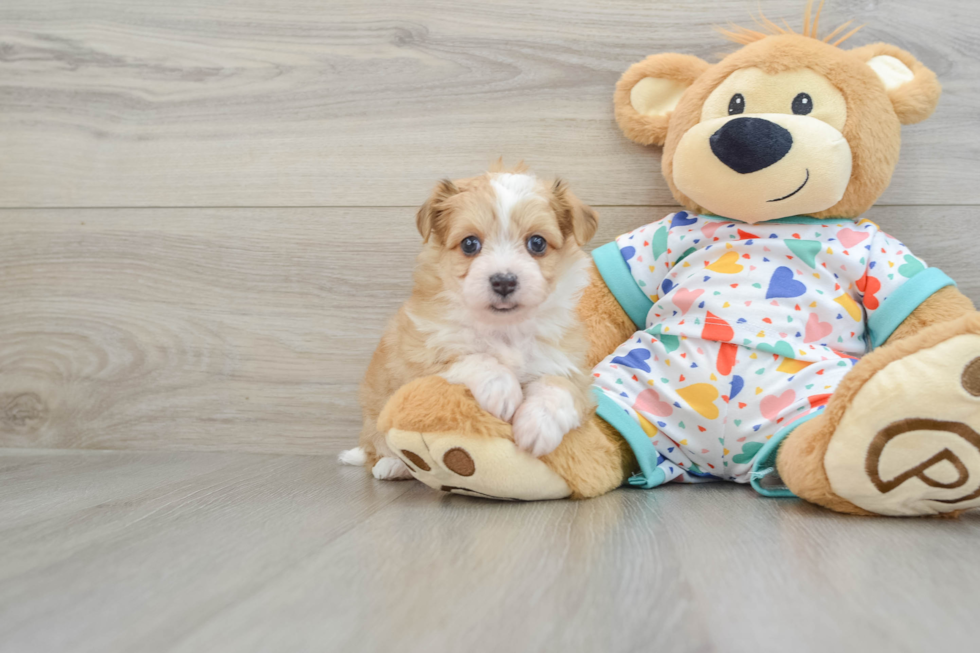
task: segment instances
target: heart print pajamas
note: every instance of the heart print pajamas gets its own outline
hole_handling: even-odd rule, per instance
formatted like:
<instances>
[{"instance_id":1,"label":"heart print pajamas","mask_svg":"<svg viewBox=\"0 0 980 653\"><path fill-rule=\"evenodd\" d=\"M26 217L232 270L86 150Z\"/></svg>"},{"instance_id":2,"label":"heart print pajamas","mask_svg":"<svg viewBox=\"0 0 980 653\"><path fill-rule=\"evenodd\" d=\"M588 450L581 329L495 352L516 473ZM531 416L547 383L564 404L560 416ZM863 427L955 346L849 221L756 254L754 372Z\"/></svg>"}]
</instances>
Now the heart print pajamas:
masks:
<instances>
[{"instance_id":1,"label":"heart print pajamas","mask_svg":"<svg viewBox=\"0 0 980 653\"><path fill-rule=\"evenodd\" d=\"M627 438L642 468L629 484L650 488L669 481L694 483L710 480L749 482L755 460L768 442L785 437L791 425L816 415L860 356L884 342L914 309L937 290L954 282L936 268L928 268L901 243L867 220L788 218L753 225L682 211L623 235L592 253L598 269L622 307L641 330L593 370L599 415Z\"/></svg>"}]
</instances>

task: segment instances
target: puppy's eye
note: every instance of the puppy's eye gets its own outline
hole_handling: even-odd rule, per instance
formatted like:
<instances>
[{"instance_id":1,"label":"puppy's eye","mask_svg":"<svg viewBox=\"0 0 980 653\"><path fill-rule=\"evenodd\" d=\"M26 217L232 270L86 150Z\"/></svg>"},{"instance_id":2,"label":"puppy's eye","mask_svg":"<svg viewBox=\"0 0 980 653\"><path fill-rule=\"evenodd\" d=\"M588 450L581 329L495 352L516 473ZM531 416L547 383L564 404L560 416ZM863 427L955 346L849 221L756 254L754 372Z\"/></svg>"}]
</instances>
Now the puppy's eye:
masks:
<instances>
[{"instance_id":1,"label":"puppy's eye","mask_svg":"<svg viewBox=\"0 0 980 653\"><path fill-rule=\"evenodd\" d=\"M480 251L482 244L479 238L475 236L468 236L461 241L460 247L463 253L468 256L474 256Z\"/></svg>"},{"instance_id":2,"label":"puppy's eye","mask_svg":"<svg viewBox=\"0 0 980 653\"><path fill-rule=\"evenodd\" d=\"M728 115L742 114L745 109L745 100L742 94L738 93L731 98L728 109Z\"/></svg>"},{"instance_id":3,"label":"puppy's eye","mask_svg":"<svg viewBox=\"0 0 980 653\"><path fill-rule=\"evenodd\" d=\"M526 247L531 254L539 256L545 253L547 246L547 242L543 236L535 235L528 238L526 242Z\"/></svg>"},{"instance_id":4,"label":"puppy's eye","mask_svg":"<svg viewBox=\"0 0 980 653\"><path fill-rule=\"evenodd\" d=\"M794 114L801 115L808 115L813 109L813 102L811 97L806 93L799 93L794 99L792 103L792 110Z\"/></svg>"}]
</instances>

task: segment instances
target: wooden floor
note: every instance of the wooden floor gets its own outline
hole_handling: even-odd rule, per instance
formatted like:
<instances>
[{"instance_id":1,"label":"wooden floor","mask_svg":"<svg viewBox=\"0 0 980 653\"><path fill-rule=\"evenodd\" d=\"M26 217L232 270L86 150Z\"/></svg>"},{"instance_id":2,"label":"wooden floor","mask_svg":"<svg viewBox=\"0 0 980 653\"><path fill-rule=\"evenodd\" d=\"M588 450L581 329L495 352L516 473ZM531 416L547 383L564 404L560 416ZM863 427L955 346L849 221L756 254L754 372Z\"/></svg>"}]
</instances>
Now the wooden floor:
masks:
<instances>
[{"instance_id":1,"label":"wooden floor","mask_svg":"<svg viewBox=\"0 0 980 653\"><path fill-rule=\"evenodd\" d=\"M767 500L737 486L669 487L654 491L623 490L586 502L504 504L436 493L416 482L382 483L322 456L183 452L70 452L13 450L0 454L4 484L0 502L0 648L3 653L70 651L74 653L333 651L747 651L975 651L980 626L975 616L980 578L980 512L954 520L885 520L838 516L794 500Z\"/></svg>"},{"instance_id":2,"label":"wooden floor","mask_svg":"<svg viewBox=\"0 0 980 653\"><path fill-rule=\"evenodd\" d=\"M712 29L761 9L772 19L800 25L804 0L541 0L239 0L3 0L0 4L0 653L299 651L765 651L974 650L980 633L974 609L980 604L980 514L948 522L846 519L794 501L763 500L742 488L721 486L616 492L591 502L505 505L442 495L415 483L382 484L334 463L335 453L353 443L359 422L355 388L386 319L406 296L419 243L413 214L437 178L475 175L495 158L524 159L541 175L562 175L602 216L595 246L673 210L656 152L623 138L612 117L612 85L629 65L656 51L677 51L713 60L731 48ZM977 214L980 210L980 4L973 0L827 0L821 23L829 28L850 18L867 26L850 43L888 41L910 50L938 74L945 91L934 118L903 131L902 157L891 186L868 216L956 279L966 294L980 303Z\"/></svg>"}]
</instances>

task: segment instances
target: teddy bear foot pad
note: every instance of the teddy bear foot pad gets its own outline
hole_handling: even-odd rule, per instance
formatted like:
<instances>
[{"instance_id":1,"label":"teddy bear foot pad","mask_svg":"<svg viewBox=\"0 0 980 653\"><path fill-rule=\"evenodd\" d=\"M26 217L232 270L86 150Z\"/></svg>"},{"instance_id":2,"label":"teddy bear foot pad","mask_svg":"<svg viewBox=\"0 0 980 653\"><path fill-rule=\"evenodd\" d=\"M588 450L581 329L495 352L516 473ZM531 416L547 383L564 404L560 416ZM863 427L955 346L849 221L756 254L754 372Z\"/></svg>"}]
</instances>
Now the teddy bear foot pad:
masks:
<instances>
[{"instance_id":1,"label":"teddy bear foot pad","mask_svg":"<svg viewBox=\"0 0 980 653\"><path fill-rule=\"evenodd\" d=\"M891 362L866 382L854 397L831 438L823 461L827 477L835 493L859 507L873 513L894 516L940 514L980 506L980 337L977 333L964 333Z\"/></svg>"},{"instance_id":2,"label":"teddy bear foot pad","mask_svg":"<svg viewBox=\"0 0 980 653\"><path fill-rule=\"evenodd\" d=\"M455 433L424 433L391 428L387 435L387 444L406 464L416 479L437 490L490 499L528 501L567 498L572 491L562 478L540 460L521 450L509 439L468 436Z\"/></svg>"}]
</instances>

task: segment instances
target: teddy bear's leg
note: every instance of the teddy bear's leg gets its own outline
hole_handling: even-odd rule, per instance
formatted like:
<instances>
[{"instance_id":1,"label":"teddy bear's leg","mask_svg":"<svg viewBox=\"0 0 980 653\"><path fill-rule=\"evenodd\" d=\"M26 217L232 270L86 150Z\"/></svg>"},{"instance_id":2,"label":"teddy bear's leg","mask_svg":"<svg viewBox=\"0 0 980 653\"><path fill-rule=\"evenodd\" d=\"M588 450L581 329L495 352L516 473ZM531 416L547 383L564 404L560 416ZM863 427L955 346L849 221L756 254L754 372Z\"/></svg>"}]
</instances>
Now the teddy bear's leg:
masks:
<instances>
[{"instance_id":1,"label":"teddy bear's leg","mask_svg":"<svg viewBox=\"0 0 980 653\"><path fill-rule=\"evenodd\" d=\"M450 384L440 377L427 377L405 385L389 400L379 420L379 428L387 433L387 445L404 461L415 478L436 489L488 498L522 500L592 497L607 492L623 483L631 454L611 427L594 415L581 427L568 433L555 451L539 459L517 448L513 440L510 424L496 418L482 410L464 386Z\"/></svg>"},{"instance_id":2,"label":"teddy bear's leg","mask_svg":"<svg viewBox=\"0 0 980 653\"><path fill-rule=\"evenodd\" d=\"M627 442L614 427L593 413L581 427L568 433L555 451L541 458L546 464L564 478L572 490L572 498L590 498L604 494L622 485L634 474L638 467L635 455Z\"/></svg>"},{"instance_id":3,"label":"teddy bear's leg","mask_svg":"<svg viewBox=\"0 0 980 653\"><path fill-rule=\"evenodd\" d=\"M774 463L780 479L794 495L839 512L904 516L955 513L980 504L980 314L972 313L951 322L929 326L912 335L881 348L864 357L843 380L821 415L796 427L772 452L761 451L757 467L761 474Z\"/></svg>"}]
</instances>

